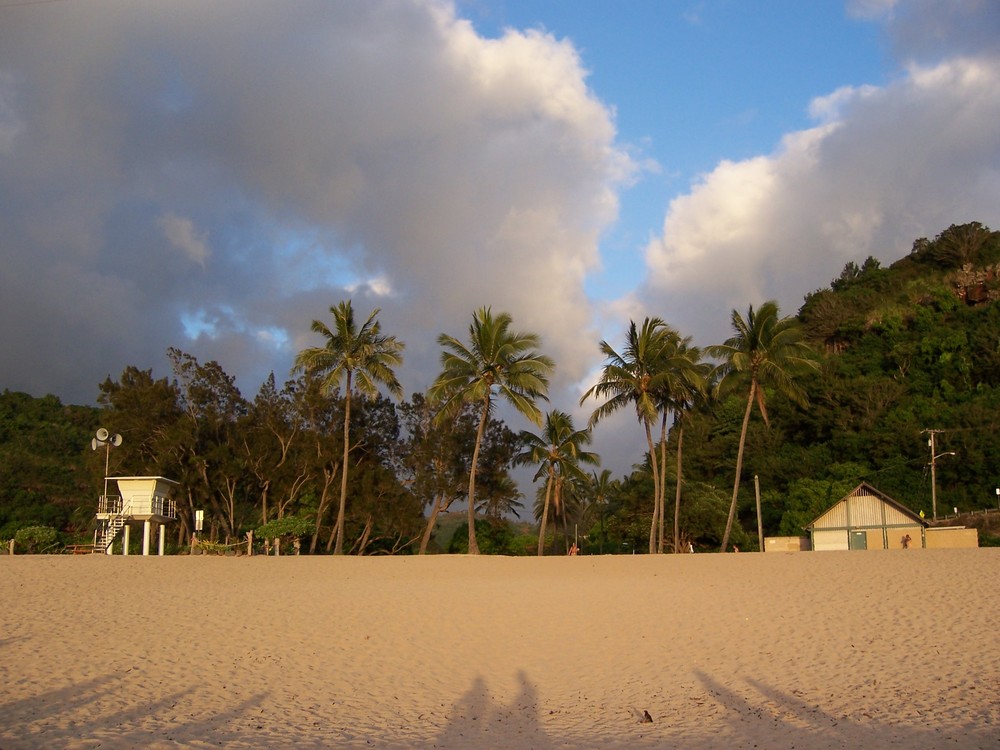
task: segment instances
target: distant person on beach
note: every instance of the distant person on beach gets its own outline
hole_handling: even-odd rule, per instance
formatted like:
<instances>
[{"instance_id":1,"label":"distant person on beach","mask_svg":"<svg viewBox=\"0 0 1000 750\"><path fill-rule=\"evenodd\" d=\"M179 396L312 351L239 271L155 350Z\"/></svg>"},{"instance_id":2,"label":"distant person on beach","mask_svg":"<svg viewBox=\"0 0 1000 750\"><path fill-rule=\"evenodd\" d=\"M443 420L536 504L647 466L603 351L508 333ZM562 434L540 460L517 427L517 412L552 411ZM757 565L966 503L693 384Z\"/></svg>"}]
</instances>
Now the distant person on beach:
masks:
<instances>
[{"instance_id":1,"label":"distant person on beach","mask_svg":"<svg viewBox=\"0 0 1000 750\"><path fill-rule=\"evenodd\" d=\"M569 553L570 556L576 556L578 553L578 548L575 542L570 548Z\"/></svg>"},{"instance_id":2,"label":"distant person on beach","mask_svg":"<svg viewBox=\"0 0 1000 750\"><path fill-rule=\"evenodd\" d=\"M734 545L733 550L734 553L738 553L740 551L738 546Z\"/></svg>"},{"instance_id":3,"label":"distant person on beach","mask_svg":"<svg viewBox=\"0 0 1000 750\"><path fill-rule=\"evenodd\" d=\"M901 541L903 549L909 549L909 545L911 540L910 534L906 534L906 535L902 537Z\"/></svg>"},{"instance_id":4,"label":"distant person on beach","mask_svg":"<svg viewBox=\"0 0 1000 750\"><path fill-rule=\"evenodd\" d=\"M694 544L689 542L688 548L688 552L690 553L694 553L694 549L693 545Z\"/></svg>"}]
</instances>

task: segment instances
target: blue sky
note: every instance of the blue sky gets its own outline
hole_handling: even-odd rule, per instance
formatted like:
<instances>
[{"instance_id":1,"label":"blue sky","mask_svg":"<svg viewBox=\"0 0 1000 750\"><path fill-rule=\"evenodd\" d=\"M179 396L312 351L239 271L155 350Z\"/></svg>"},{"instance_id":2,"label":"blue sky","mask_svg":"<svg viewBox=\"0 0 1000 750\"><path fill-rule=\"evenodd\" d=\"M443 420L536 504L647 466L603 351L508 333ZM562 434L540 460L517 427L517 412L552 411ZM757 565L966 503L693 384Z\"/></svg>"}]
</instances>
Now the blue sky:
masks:
<instances>
[{"instance_id":1,"label":"blue sky","mask_svg":"<svg viewBox=\"0 0 1000 750\"><path fill-rule=\"evenodd\" d=\"M297 351L315 343L309 323L349 296L361 312L380 307L383 326L408 344L401 378L406 392L424 391L438 371L437 334L463 335L476 307L510 311L517 326L537 332L557 365L550 404L585 421L592 406L577 403L600 369L599 340L617 344L630 319L658 315L703 346L726 338L731 310L774 298L788 315L851 261L898 259L916 239L971 220L1000 228L1000 8L994 0L698 1L357 0L353 2L246 0L64 0L32 4L0 2L0 387L92 404L100 382L132 365L169 376L168 346L222 364L250 399L270 371L283 380ZM639 458L643 436L625 414L597 431L595 446L616 473Z\"/></svg>"},{"instance_id":2,"label":"blue sky","mask_svg":"<svg viewBox=\"0 0 1000 750\"><path fill-rule=\"evenodd\" d=\"M606 297L625 293L634 283L634 273L615 273L613 258L626 257L641 265L641 248L661 224L666 204L723 159L739 160L770 152L786 133L812 126L808 105L813 98L846 85L881 84L888 71L886 41L881 24L848 14L843 2L780 0L758 3L719 0L712 2L569 0L534 1L466 0L457 6L485 36L500 36L505 28L538 29L574 43L588 72L587 81L599 98L614 109L619 139L635 150L638 158L655 162L632 187L623 189L620 218L602 244L608 253L607 273L588 279L590 293Z\"/></svg>"}]
</instances>

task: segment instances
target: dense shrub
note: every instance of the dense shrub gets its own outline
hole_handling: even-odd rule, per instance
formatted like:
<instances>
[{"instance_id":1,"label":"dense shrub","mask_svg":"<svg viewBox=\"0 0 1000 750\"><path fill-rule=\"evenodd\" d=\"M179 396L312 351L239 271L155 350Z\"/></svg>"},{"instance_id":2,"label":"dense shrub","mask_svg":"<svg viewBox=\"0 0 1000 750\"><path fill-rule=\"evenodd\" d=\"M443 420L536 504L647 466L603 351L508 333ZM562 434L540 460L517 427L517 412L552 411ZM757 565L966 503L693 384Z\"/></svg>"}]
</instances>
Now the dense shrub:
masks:
<instances>
[{"instance_id":1,"label":"dense shrub","mask_svg":"<svg viewBox=\"0 0 1000 750\"><path fill-rule=\"evenodd\" d=\"M33 526L18 530L15 535L15 545L29 554L45 552L55 547L58 542L58 532L53 528L45 526Z\"/></svg>"}]
</instances>

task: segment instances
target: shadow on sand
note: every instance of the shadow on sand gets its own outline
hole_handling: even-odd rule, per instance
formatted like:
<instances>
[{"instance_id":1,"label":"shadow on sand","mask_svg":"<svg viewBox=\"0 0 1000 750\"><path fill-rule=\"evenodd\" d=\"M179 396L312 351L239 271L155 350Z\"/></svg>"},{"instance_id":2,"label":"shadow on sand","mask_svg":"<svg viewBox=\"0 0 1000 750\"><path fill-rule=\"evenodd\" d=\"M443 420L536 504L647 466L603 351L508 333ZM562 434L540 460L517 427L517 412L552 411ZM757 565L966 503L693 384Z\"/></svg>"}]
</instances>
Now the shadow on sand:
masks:
<instances>
[{"instance_id":1,"label":"shadow on sand","mask_svg":"<svg viewBox=\"0 0 1000 750\"><path fill-rule=\"evenodd\" d=\"M267 696L263 694L253 695L205 718L188 715L176 706L198 704L193 689L165 693L157 700L137 706L131 701L119 701L116 696L128 688L117 675L106 675L64 687L18 698L0 697L0 746L4 749L51 747L95 747L110 748L147 746L156 742L166 742L189 746L201 743L219 733L221 728L242 724L248 727L247 747L252 747L258 738L253 736L254 715L258 714Z\"/></svg>"},{"instance_id":2,"label":"shadow on sand","mask_svg":"<svg viewBox=\"0 0 1000 750\"><path fill-rule=\"evenodd\" d=\"M36 694L16 696L10 689L0 694L0 746L5 750L47 747L76 748L127 748L157 746L250 748L267 747L432 747L445 749L479 747L548 750L577 747L680 748L841 748L845 747L982 748L1000 746L1000 727L973 719L936 723L933 715L915 722L912 716L894 716L876 702L858 704L860 710L848 716L753 679L740 680L741 685L725 684L702 672L694 672L705 693L695 697L704 707L697 718L689 714L686 731L672 720L685 705L658 706L656 723L640 735L629 733L620 720L598 721L596 716L573 716L570 724L588 729L552 738L543 726L538 691L523 671L517 674L519 690L510 701L494 698L484 677L477 677L467 691L449 708L442 724L436 723L437 735L423 735L426 739L338 734L321 715L307 725L289 723L288 717L268 706L269 696L265 691L216 703L208 716L196 687L172 691L141 705L121 697L131 687L117 675L107 675Z\"/></svg>"},{"instance_id":3,"label":"shadow on sand","mask_svg":"<svg viewBox=\"0 0 1000 750\"><path fill-rule=\"evenodd\" d=\"M859 717L837 716L814 704L751 679L745 681L759 694L759 699L749 698L721 684L704 673L696 671L696 675L714 701L726 710L718 728L718 736L687 738L693 742L684 747L776 747L823 748L900 746L909 748L968 747L995 747L1000 740L1000 730L971 721L966 726L934 726L933 722L921 725L879 714L880 706L871 704Z\"/></svg>"},{"instance_id":4,"label":"shadow on sand","mask_svg":"<svg viewBox=\"0 0 1000 750\"><path fill-rule=\"evenodd\" d=\"M538 716L538 700L536 688L523 671L518 672L519 692L509 704L495 700L490 693L485 680L481 677L476 678L471 687L449 710L447 725L431 746L437 748L462 748L479 747L502 748L520 748L529 747L538 750L544 750L555 747L541 727Z\"/></svg>"}]
</instances>

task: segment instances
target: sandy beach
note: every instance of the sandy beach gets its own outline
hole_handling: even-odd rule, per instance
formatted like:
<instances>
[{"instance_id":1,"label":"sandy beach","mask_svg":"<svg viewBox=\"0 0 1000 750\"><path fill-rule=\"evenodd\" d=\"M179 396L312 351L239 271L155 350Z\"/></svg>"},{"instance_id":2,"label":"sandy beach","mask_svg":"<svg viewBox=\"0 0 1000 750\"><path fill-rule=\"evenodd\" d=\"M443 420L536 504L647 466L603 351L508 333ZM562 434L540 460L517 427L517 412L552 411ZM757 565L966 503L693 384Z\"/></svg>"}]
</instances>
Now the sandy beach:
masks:
<instances>
[{"instance_id":1,"label":"sandy beach","mask_svg":"<svg viewBox=\"0 0 1000 750\"><path fill-rule=\"evenodd\" d=\"M996 748L1000 740L1000 549L550 558L430 557L425 558L0 556L0 748L53 748L619 747L740 748L940 747Z\"/></svg>"}]
</instances>

